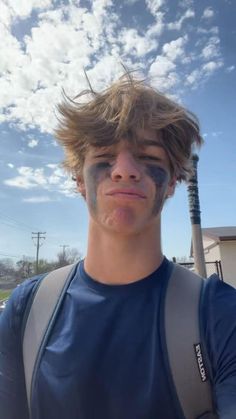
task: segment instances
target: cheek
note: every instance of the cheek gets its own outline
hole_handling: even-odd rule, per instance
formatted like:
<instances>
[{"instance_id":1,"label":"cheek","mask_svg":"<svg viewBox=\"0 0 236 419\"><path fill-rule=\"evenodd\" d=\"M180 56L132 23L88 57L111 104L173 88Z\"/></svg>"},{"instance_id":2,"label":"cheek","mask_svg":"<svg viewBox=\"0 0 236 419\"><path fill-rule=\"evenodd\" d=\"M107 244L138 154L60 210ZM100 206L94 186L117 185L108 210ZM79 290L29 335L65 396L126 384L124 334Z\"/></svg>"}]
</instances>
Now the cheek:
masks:
<instances>
[{"instance_id":1,"label":"cheek","mask_svg":"<svg viewBox=\"0 0 236 419\"><path fill-rule=\"evenodd\" d=\"M103 180L109 176L110 172L110 168L109 164L105 163L99 163L91 166L87 169L85 174L86 190L86 195L88 203L88 205L92 207L95 210L97 206L97 190L99 185Z\"/></svg>"},{"instance_id":2,"label":"cheek","mask_svg":"<svg viewBox=\"0 0 236 419\"><path fill-rule=\"evenodd\" d=\"M156 188L154 205L153 210L153 214L156 215L159 213L163 205L166 189L168 185L170 178L168 172L167 173L164 169L154 166L151 165L147 166L147 173L154 183Z\"/></svg>"},{"instance_id":3,"label":"cheek","mask_svg":"<svg viewBox=\"0 0 236 419\"><path fill-rule=\"evenodd\" d=\"M154 166L152 165L147 165L147 166L146 170L148 175L152 180L157 188L160 189L164 188L168 185L169 179L169 174L163 168Z\"/></svg>"}]
</instances>

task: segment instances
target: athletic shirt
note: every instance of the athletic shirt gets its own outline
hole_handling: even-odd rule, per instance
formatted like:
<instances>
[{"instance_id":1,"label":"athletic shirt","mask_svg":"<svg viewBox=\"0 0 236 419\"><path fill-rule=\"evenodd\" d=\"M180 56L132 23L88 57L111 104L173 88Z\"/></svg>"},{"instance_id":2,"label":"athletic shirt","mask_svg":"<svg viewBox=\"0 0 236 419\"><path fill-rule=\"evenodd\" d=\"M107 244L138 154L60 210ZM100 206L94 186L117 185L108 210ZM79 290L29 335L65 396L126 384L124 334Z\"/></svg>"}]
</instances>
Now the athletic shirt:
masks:
<instances>
[{"instance_id":1,"label":"athletic shirt","mask_svg":"<svg viewBox=\"0 0 236 419\"><path fill-rule=\"evenodd\" d=\"M32 399L32 419L179 419L183 418L173 397L163 361L165 355L162 350L160 321L161 295L173 266L165 258L160 267L150 275L143 279L127 285L108 285L97 282L85 273L83 261L79 264L67 291L48 341L38 369ZM20 335L22 320L27 301L39 277L26 282L17 288L2 315L0 330L0 417L6 419L28 419L26 395L25 390ZM220 384L218 389L223 405L229 406L229 397L219 390L223 380L218 370ZM230 378L232 399L236 394L236 376ZM236 372L235 349L233 361L229 360L232 370ZM219 327L219 320L216 316L212 329ZM235 310L236 304L235 293L232 298ZM212 333L207 323L207 334ZM215 339L220 351L220 343ZM232 346L236 343L236 334ZM207 305L203 310L209 310ZM228 419L232 416L223 416Z\"/></svg>"},{"instance_id":2,"label":"athletic shirt","mask_svg":"<svg viewBox=\"0 0 236 419\"><path fill-rule=\"evenodd\" d=\"M79 267L79 271L72 282L66 297L59 317L45 351L39 372L34 393L34 403L33 418L38 418L103 419L155 419L159 417L174 418L175 414L170 398L162 363L159 328L160 292L168 274L168 263L165 259L161 266L154 273L143 279L133 283L124 285L106 285L95 281L87 275L82 262Z\"/></svg>"}]
</instances>

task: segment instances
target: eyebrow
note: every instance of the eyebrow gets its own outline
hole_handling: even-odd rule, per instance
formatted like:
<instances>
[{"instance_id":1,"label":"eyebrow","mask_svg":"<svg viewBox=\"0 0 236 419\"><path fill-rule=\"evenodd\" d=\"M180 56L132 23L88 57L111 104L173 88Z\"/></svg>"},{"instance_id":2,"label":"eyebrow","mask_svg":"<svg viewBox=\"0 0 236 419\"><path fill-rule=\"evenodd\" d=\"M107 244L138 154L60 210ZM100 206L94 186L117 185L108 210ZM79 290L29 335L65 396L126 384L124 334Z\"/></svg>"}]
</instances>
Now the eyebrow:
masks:
<instances>
[{"instance_id":1,"label":"eyebrow","mask_svg":"<svg viewBox=\"0 0 236 419\"><path fill-rule=\"evenodd\" d=\"M148 146L152 146L161 147L163 148L163 145L157 140L147 139L143 139L139 141L138 140L138 145L139 145L144 148Z\"/></svg>"}]
</instances>

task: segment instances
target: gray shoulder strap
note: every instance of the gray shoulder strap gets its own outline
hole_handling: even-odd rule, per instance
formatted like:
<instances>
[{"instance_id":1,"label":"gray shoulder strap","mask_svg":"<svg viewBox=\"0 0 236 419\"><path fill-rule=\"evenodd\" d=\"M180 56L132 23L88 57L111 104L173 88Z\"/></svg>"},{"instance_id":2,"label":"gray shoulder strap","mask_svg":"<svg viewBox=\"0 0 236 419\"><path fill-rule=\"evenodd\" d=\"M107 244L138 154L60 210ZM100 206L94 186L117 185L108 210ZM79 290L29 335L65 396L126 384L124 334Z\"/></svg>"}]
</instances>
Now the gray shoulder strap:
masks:
<instances>
[{"instance_id":1,"label":"gray shoulder strap","mask_svg":"<svg viewBox=\"0 0 236 419\"><path fill-rule=\"evenodd\" d=\"M199 305L203 279L192 272L176 264L173 269L169 282L166 294L164 320L168 360L172 377L179 401L186 419L195 419L205 413L213 411L211 391L211 387L207 377L203 361L200 341L199 320Z\"/></svg>"},{"instance_id":2,"label":"gray shoulder strap","mask_svg":"<svg viewBox=\"0 0 236 419\"><path fill-rule=\"evenodd\" d=\"M44 277L37 290L30 308L24 331L23 340L23 357L25 376L26 389L29 409L30 407L32 380L37 359L43 340L61 295L62 294L69 275L75 265L73 264L54 270Z\"/></svg>"}]
</instances>

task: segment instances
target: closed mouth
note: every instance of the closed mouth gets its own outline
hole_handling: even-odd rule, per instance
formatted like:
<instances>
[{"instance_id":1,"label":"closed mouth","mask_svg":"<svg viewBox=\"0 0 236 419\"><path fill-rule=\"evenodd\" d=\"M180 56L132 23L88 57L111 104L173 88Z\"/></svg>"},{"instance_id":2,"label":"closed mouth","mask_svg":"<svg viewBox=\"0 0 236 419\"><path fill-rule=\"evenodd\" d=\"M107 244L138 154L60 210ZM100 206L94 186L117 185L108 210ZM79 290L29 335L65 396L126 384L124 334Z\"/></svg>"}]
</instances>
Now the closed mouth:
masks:
<instances>
[{"instance_id":1,"label":"closed mouth","mask_svg":"<svg viewBox=\"0 0 236 419\"><path fill-rule=\"evenodd\" d=\"M116 189L118 190L113 190L107 193L107 195L112 196L121 196L125 197L146 199L146 197L142 192L134 190L124 189Z\"/></svg>"}]
</instances>

